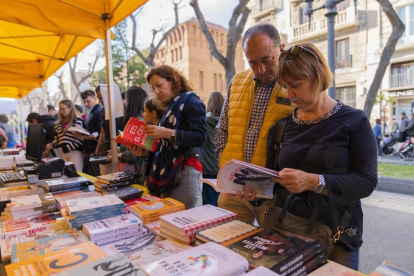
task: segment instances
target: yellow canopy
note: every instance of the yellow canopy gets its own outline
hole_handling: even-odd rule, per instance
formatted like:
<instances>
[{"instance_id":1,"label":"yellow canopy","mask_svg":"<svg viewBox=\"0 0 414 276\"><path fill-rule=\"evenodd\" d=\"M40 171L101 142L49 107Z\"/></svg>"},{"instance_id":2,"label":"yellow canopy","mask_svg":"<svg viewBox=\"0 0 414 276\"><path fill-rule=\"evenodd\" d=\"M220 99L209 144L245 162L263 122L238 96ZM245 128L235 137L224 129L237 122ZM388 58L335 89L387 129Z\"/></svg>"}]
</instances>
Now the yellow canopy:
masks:
<instances>
[{"instance_id":1,"label":"yellow canopy","mask_svg":"<svg viewBox=\"0 0 414 276\"><path fill-rule=\"evenodd\" d=\"M128 16L148 0L2 0L0 3L0 20L16 23L34 28L40 30L48 31L54 33L63 33L72 35L102 39L106 39L106 29L114 26ZM108 27L106 24L104 19L108 19Z\"/></svg>"},{"instance_id":2,"label":"yellow canopy","mask_svg":"<svg viewBox=\"0 0 414 276\"><path fill-rule=\"evenodd\" d=\"M43 82L54 73L63 65L87 46L94 41L94 39L77 36L41 31L24 26L3 21L0 21L0 97L23 97L35 87L41 87Z\"/></svg>"}]
</instances>

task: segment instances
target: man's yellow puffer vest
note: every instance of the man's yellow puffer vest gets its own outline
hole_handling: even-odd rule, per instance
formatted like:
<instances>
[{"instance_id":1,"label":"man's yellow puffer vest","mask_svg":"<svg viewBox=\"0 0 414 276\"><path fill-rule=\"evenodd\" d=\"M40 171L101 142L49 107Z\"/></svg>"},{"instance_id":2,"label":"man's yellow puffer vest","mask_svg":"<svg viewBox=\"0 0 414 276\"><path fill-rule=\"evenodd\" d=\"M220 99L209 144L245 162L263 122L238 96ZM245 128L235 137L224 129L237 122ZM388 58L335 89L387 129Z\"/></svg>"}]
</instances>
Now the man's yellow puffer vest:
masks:
<instances>
[{"instance_id":1,"label":"man's yellow puffer vest","mask_svg":"<svg viewBox=\"0 0 414 276\"><path fill-rule=\"evenodd\" d=\"M236 159L245 161L245 140L252 110L256 83L253 78L253 74L252 70L247 70L235 75L232 81L229 99L228 124L228 139L220 160L220 168L231 159ZM278 120L291 114L294 106L276 103L277 97L286 98L286 91L277 83L276 83L269 101L264 119L255 148L251 163L264 167L266 163L266 157L267 141L269 130Z\"/></svg>"}]
</instances>

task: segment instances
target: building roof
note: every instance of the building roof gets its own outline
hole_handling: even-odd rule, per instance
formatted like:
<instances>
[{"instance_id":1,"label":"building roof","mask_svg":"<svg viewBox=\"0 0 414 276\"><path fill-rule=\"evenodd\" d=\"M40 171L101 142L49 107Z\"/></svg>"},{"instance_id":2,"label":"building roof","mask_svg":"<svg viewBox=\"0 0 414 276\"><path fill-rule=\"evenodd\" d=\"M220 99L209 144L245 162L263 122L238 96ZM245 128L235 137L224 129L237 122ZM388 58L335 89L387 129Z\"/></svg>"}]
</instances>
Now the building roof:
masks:
<instances>
[{"instance_id":1,"label":"building roof","mask_svg":"<svg viewBox=\"0 0 414 276\"><path fill-rule=\"evenodd\" d=\"M228 30L222 26L217 24L206 21L206 23L208 27L209 28L210 28L223 31L227 32ZM189 22L199 24L199 22L197 18L196 17L192 17L192 18L188 20L185 22L183 23Z\"/></svg>"}]
</instances>

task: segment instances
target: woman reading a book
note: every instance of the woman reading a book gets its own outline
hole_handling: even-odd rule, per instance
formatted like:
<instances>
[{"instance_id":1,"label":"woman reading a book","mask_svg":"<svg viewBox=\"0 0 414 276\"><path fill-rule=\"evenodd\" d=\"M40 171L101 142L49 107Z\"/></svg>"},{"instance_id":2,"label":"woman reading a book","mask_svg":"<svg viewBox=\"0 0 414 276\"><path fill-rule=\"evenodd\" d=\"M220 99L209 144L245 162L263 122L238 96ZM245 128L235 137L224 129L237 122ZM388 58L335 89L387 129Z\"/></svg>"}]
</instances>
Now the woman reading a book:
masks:
<instances>
[{"instance_id":1,"label":"woman reading a book","mask_svg":"<svg viewBox=\"0 0 414 276\"><path fill-rule=\"evenodd\" d=\"M277 126L272 127L269 135L266 167L279 170L280 178L273 178L278 184L276 190L276 206L282 207L291 192L296 199L292 203L289 213L309 219L314 206L319 205L316 221L328 225L340 239L335 243L333 253L327 258L358 271L359 263L359 249L362 244L363 216L360 199L367 197L373 192L377 183L377 154L376 141L367 116L362 110L358 110L330 97L326 91L332 84L333 77L324 56L313 44L307 43L294 46L281 54L276 76L277 81L286 89L288 97L297 107L286 120L280 154L275 161L275 137ZM337 231L345 214L350 214L343 224L343 232Z\"/></svg>"},{"instance_id":2,"label":"woman reading a book","mask_svg":"<svg viewBox=\"0 0 414 276\"><path fill-rule=\"evenodd\" d=\"M85 126L82 118L77 117L74 105L71 100L66 99L59 102L59 116L55 126L55 138L53 142L46 145L47 150L50 150L54 148L61 148L63 152L63 159L67 162L71 162L76 165L76 169L82 171L84 163L83 150L82 146L83 142L82 138L78 138L72 133L74 132L67 130L71 127L78 127L85 128Z\"/></svg>"},{"instance_id":3,"label":"woman reading a book","mask_svg":"<svg viewBox=\"0 0 414 276\"><path fill-rule=\"evenodd\" d=\"M161 139L158 142L148 181L148 186L151 192L158 195L169 192L169 196L183 203L187 209L202 205L202 184L199 180L202 172L202 166L198 159L199 153L199 148L203 146L206 141L207 132L205 118L206 118L205 107L191 87L189 83L181 73L176 69L166 65L163 65L152 69L148 72L147 79L156 97L155 100L156 104L165 109L165 111L158 126L152 125L145 128L147 134ZM132 145L130 149L138 155L142 155L142 149Z\"/></svg>"}]
</instances>

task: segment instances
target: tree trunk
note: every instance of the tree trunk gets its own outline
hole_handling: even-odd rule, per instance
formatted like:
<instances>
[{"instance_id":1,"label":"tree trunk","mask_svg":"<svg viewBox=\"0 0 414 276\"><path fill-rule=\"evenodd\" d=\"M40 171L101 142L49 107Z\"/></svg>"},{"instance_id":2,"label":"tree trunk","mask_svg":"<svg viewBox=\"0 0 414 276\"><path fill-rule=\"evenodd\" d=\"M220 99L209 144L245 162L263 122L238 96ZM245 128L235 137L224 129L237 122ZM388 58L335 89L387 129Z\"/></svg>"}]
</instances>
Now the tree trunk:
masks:
<instances>
[{"instance_id":1,"label":"tree trunk","mask_svg":"<svg viewBox=\"0 0 414 276\"><path fill-rule=\"evenodd\" d=\"M391 3L387 0L376 0L381 6L388 19L390 20L392 27L392 32L383 51L381 55L380 62L377 68L374 78L367 95L364 107L364 111L367 113L368 117L370 117L377 95L387 68L390 62L390 60L395 50L396 45L398 41L401 37L405 30L405 26L400 19L394 9Z\"/></svg>"}]
</instances>

